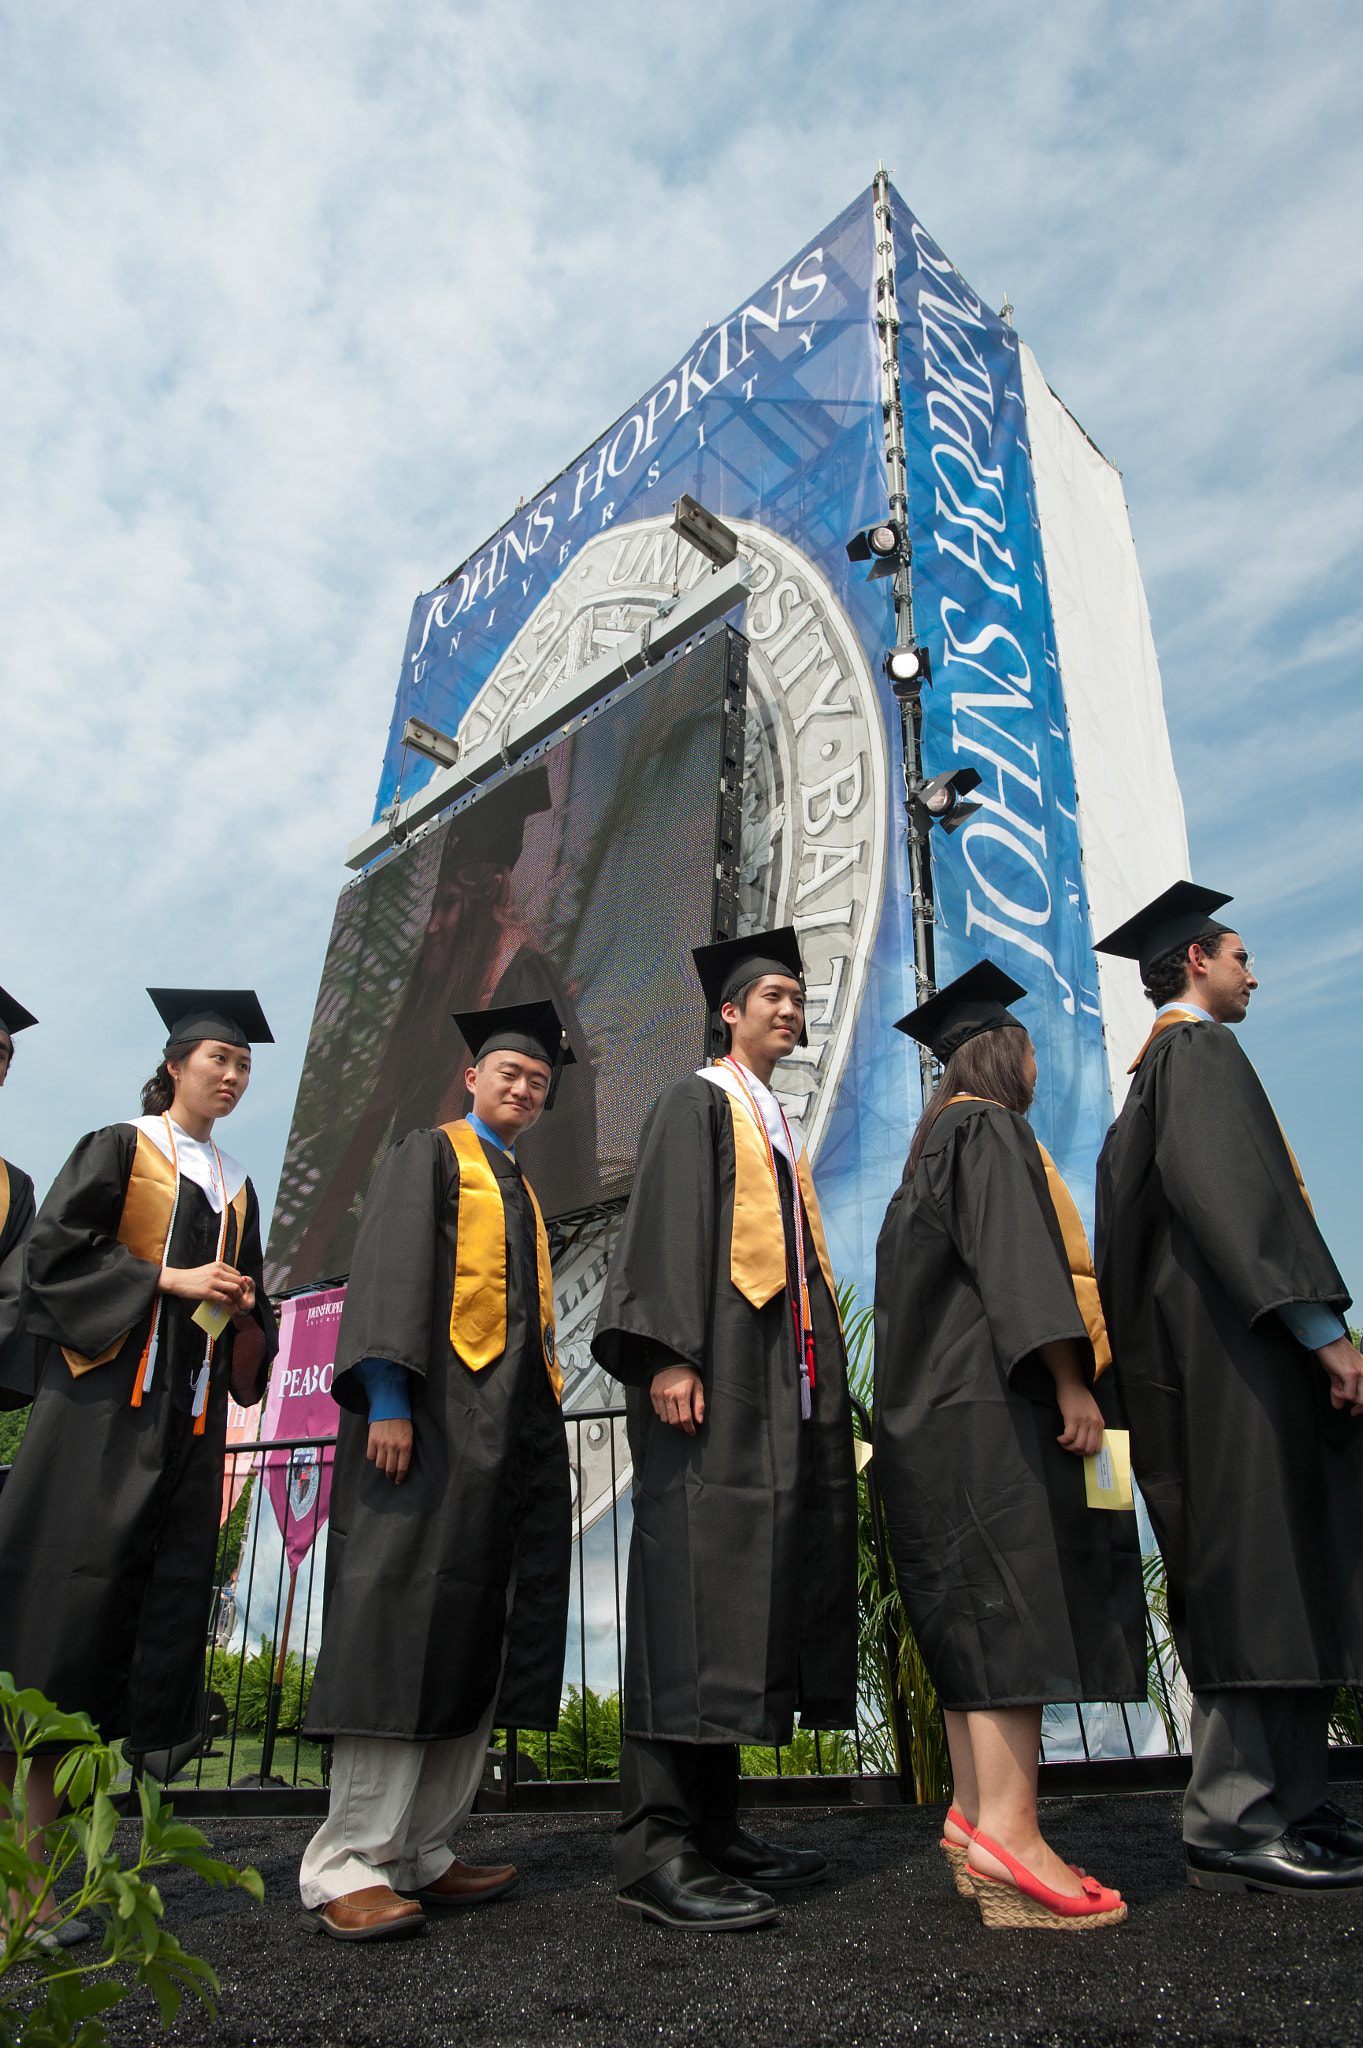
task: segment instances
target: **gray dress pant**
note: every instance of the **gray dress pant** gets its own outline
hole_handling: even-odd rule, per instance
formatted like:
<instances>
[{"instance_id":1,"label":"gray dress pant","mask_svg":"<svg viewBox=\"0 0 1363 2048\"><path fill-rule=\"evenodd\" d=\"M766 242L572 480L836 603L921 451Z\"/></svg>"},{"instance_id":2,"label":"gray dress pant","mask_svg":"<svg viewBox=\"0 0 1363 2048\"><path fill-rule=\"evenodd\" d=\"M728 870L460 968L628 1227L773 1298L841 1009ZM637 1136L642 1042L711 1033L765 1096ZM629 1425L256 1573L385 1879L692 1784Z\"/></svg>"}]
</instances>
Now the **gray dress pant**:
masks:
<instances>
[{"instance_id":1,"label":"gray dress pant","mask_svg":"<svg viewBox=\"0 0 1363 2048\"><path fill-rule=\"evenodd\" d=\"M1263 1845L1295 1825L1328 1797L1328 1726L1333 1690L1266 1688L1208 1691L1195 1694L1191 1719L1192 1773L1183 1806L1183 1840L1201 1849L1234 1851Z\"/></svg>"}]
</instances>

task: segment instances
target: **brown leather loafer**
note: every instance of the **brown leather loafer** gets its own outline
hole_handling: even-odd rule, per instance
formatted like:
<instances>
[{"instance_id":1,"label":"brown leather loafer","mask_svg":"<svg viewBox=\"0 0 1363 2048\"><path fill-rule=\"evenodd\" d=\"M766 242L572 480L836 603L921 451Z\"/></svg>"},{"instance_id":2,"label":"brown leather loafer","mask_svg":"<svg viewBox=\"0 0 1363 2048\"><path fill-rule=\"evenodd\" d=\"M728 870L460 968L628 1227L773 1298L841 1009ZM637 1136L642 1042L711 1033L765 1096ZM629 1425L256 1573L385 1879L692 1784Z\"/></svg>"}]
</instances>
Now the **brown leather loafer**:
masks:
<instances>
[{"instance_id":1,"label":"brown leather loafer","mask_svg":"<svg viewBox=\"0 0 1363 2048\"><path fill-rule=\"evenodd\" d=\"M444 1907L459 1907L482 1903L504 1895L515 1884L518 1874L515 1866L471 1866L455 1859L443 1875L417 1893L403 1895L424 1905Z\"/></svg>"},{"instance_id":2,"label":"brown leather loafer","mask_svg":"<svg viewBox=\"0 0 1363 2048\"><path fill-rule=\"evenodd\" d=\"M404 1937L423 1932L426 1923L419 1904L400 1895L386 1885L373 1885L344 1895L309 1913L315 1930L339 1940L360 1942Z\"/></svg>"}]
</instances>

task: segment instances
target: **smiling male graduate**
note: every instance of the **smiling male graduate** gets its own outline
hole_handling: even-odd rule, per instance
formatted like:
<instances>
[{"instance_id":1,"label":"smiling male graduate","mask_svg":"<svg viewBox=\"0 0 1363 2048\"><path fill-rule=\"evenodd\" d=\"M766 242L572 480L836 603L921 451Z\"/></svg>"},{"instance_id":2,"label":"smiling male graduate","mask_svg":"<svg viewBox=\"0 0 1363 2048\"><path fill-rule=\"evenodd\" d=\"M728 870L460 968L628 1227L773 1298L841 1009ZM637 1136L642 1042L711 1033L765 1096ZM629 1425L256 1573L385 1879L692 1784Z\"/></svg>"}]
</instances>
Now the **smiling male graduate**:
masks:
<instances>
[{"instance_id":1,"label":"smiling male graduate","mask_svg":"<svg viewBox=\"0 0 1363 2048\"><path fill-rule=\"evenodd\" d=\"M1188 1881L1201 1889L1311 1894L1363 1888L1363 1829L1327 1798L1327 1729L1335 1687L1363 1683L1363 1362L1340 1319L1350 1298L1317 1225L1294 1157L1257 1075L1229 1027L1242 1022L1257 984L1241 935L1212 916L1232 899L1189 882L1178 882L1097 947L1136 961L1156 1015L1124 1105L1098 1163L1096 1272L1130 1430L1133 1464L1166 1565L1173 1637L1193 1695L1191 1778L1183 1814Z\"/></svg>"},{"instance_id":2,"label":"smiling male graduate","mask_svg":"<svg viewBox=\"0 0 1363 2048\"><path fill-rule=\"evenodd\" d=\"M358 1942L421 1932L425 1907L463 1907L502 1895L516 1880L514 1867L474 1868L453 1857L448 1838L467 1817L481 1777L494 1712L513 1728L556 1727L566 1640L571 1540L570 1479L555 1342L549 1244L538 1202L514 1159L514 1143L552 1104L559 1071L573 1056L552 1001L455 1016L474 1061L465 1078L473 1103L467 1117L404 1137L379 1166L365 1200L338 1341L333 1393L342 1408L332 1497L323 1637L307 1717L308 1735L334 1739L329 1815L302 1858L300 1894L319 1932Z\"/></svg>"},{"instance_id":3,"label":"smiling male graduate","mask_svg":"<svg viewBox=\"0 0 1363 2048\"><path fill-rule=\"evenodd\" d=\"M841 1730L854 1724L857 1638L856 1488L846 1362L832 1275L810 1169L771 1085L776 1064L804 1043L802 959L791 927L697 949L695 959L711 1012L722 1019L730 1047L722 1059L664 1090L641 1133L637 1174L592 1340L595 1357L626 1386L634 1480L620 1769L622 1817L614 1842L618 1900L627 1913L698 1932L749 1927L775 1916L774 1892L824 1877L825 1858L766 1845L738 1827L739 1745L788 1743L797 1707L804 1727Z\"/></svg>"}]
</instances>

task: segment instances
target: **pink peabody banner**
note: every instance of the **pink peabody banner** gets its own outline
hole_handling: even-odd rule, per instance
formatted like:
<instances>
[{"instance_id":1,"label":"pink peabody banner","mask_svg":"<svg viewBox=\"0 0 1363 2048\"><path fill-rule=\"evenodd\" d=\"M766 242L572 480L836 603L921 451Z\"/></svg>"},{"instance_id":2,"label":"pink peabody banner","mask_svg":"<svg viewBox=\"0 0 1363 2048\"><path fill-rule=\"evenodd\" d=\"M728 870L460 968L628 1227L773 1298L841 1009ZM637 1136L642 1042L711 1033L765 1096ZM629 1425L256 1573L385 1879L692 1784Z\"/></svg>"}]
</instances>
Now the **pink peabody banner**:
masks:
<instances>
[{"instance_id":1,"label":"pink peabody banner","mask_svg":"<svg viewBox=\"0 0 1363 2048\"><path fill-rule=\"evenodd\" d=\"M338 1333L345 1294L344 1286L286 1300L280 1307L280 1347L272 1372L261 1431L262 1440L335 1437L340 1412L330 1393ZM284 1539L289 1571L295 1573L327 1519L334 1452L319 1446L265 1453L266 1485Z\"/></svg>"}]
</instances>

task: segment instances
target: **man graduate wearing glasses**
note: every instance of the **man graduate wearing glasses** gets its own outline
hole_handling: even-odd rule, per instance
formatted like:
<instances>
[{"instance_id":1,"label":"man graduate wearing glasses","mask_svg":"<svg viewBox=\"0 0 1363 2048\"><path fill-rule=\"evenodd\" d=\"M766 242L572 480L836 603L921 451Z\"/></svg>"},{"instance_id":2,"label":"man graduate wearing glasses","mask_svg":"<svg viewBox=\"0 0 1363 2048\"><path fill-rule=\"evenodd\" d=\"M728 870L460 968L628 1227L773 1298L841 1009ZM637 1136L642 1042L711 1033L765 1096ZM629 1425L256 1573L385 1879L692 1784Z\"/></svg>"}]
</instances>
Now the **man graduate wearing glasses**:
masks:
<instances>
[{"instance_id":1,"label":"man graduate wearing glasses","mask_svg":"<svg viewBox=\"0 0 1363 2048\"><path fill-rule=\"evenodd\" d=\"M1327 1729L1335 1687L1363 1683L1363 1366L1341 1319L1350 1297L1319 1231L1294 1158L1262 1086L1229 1026L1242 1022L1257 983L1241 936L1212 916L1230 897L1180 881L1097 948L1136 961L1157 1016L1132 1068L1132 1087L1099 1157L1095 1265L1139 1482L1166 1565L1174 1640L1193 1694L1191 1781L1183 1809L1188 1881L1205 1890L1316 1893L1363 1887L1363 1828L1327 1799Z\"/></svg>"},{"instance_id":2,"label":"man graduate wearing glasses","mask_svg":"<svg viewBox=\"0 0 1363 2048\"><path fill-rule=\"evenodd\" d=\"M711 1013L722 1019L723 1057L664 1091L641 1132L637 1173L593 1338L594 1356L626 1386L634 1481L620 1772L622 1817L614 1842L618 1900L629 1914L705 1932L754 1926L775 1917L774 1892L824 1877L823 1856L774 1848L738 1827L739 1745L788 1743L797 1707L804 1727L841 1730L854 1724L857 1650L856 1489L846 1362L827 1252L809 1165L770 1086L777 1063L804 1042L802 962L791 927L697 949L695 960Z\"/></svg>"},{"instance_id":3,"label":"man graduate wearing glasses","mask_svg":"<svg viewBox=\"0 0 1363 2048\"><path fill-rule=\"evenodd\" d=\"M319 1932L363 1942L422 1931L425 1907L463 1907L502 1895L516 1880L514 1867L474 1868L453 1857L448 1838L466 1819L480 1781L494 1712L512 1728L556 1727L566 1640L571 1540L570 1470L561 1412L548 1239L538 1202L514 1160L514 1143L552 1104L558 1073L574 1057L551 1001L455 1016L474 1061L465 1076L473 1107L464 1119L406 1136L380 1164L365 1200L338 1341L333 1393L342 1408L332 1500L323 1637L306 1719L309 1736L334 1739L329 1816L302 1859L300 1895Z\"/></svg>"}]
</instances>

